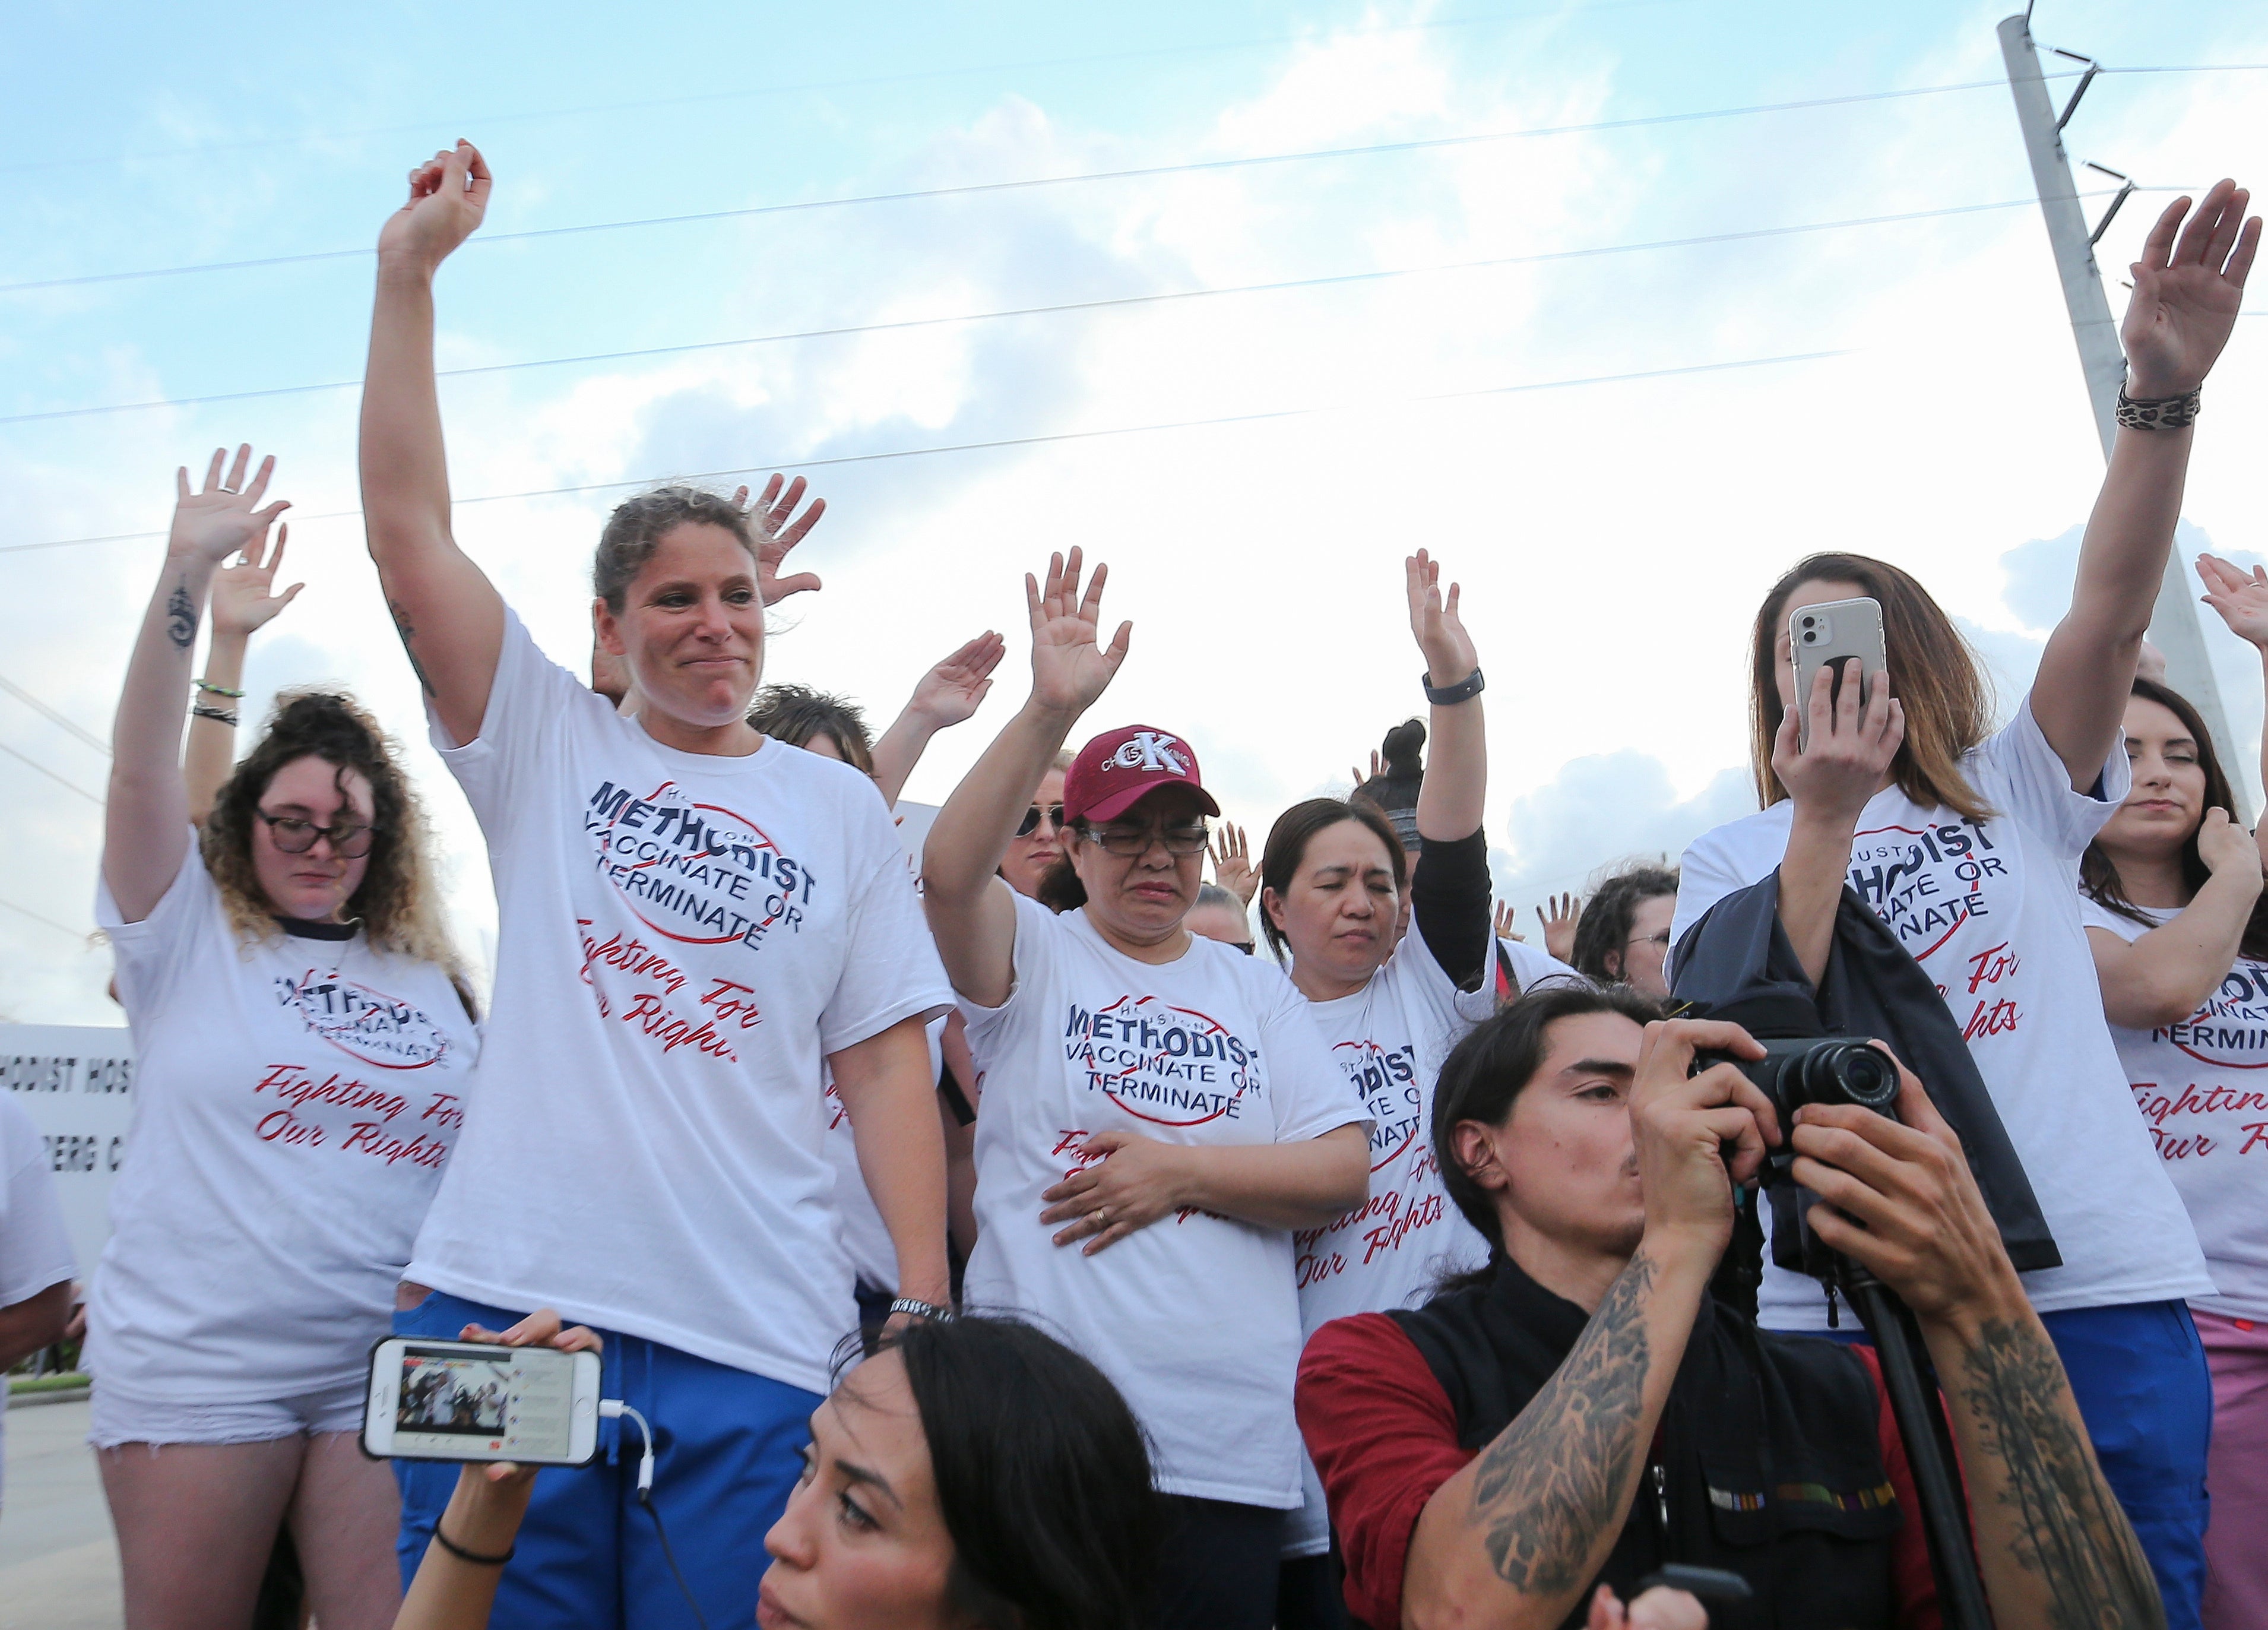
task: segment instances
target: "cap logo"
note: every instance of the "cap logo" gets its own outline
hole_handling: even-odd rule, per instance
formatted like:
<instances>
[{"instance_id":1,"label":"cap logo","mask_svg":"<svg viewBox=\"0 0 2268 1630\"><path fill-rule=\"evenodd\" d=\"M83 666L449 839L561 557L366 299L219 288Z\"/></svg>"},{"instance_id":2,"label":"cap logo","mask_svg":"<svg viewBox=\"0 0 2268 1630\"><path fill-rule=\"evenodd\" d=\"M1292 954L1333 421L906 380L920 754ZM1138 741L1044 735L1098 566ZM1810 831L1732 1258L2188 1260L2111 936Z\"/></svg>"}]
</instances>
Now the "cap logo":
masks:
<instances>
[{"instance_id":1,"label":"cap logo","mask_svg":"<svg viewBox=\"0 0 2268 1630\"><path fill-rule=\"evenodd\" d=\"M1177 739L1156 731L1140 731L1119 746L1103 763L1103 768L1123 768L1144 771L1163 771L1173 775L1186 777L1189 771L1185 756L1173 750L1180 745Z\"/></svg>"}]
</instances>

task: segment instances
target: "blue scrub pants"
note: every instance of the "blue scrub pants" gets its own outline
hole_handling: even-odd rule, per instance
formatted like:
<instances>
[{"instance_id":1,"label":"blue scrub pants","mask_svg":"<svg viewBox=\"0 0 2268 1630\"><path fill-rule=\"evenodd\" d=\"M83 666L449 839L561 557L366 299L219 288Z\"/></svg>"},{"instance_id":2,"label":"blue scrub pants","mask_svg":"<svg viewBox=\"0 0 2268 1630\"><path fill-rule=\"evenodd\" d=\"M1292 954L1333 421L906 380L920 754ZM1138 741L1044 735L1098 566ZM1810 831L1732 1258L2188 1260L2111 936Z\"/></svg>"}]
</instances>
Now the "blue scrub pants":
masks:
<instances>
[{"instance_id":1,"label":"blue scrub pants","mask_svg":"<svg viewBox=\"0 0 2268 1630\"><path fill-rule=\"evenodd\" d=\"M606 1331L602 1398L622 1399L644 1414L653 1429L657 1467L652 1494L679 1568L711 1629L752 1624L759 1585L769 1561L762 1542L797 1482L817 1395L647 1340ZM643 1442L634 1421L600 1420L599 1456L585 1468L549 1467L541 1471L490 1622L494 1630L693 1630L696 1620L664 1554L653 1519L636 1501L636 1476ZM404 1459L393 1462L403 1502L398 1554L406 1589L460 1477L457 1464ZM436 1292L416 1309L394 1314L395 1334L453 1340L468 1323L503 1331L525 1315Z\"/></svg>"},{"instance_id":2,"label":"blue scrub pants","mask_svg":"<svg viewBox=\"0 0 2268 1630\"><path fill-rule=\"evenodd\" d=\"M2204 1543L2210 1509L2205 1475L2213 1414L2212 1379L2203 1346L2185 1302L2169 1301L2044 1313L2040 1317L2059 1354L2104 1475L2136 1532L2161 1589L2169 1630L2199 1630L2206 1569ZM1867 1342L1865 1333L1848 1315L1840 1331L1801 1332L1855 1344Z\"/></svg>"}]
</instances>

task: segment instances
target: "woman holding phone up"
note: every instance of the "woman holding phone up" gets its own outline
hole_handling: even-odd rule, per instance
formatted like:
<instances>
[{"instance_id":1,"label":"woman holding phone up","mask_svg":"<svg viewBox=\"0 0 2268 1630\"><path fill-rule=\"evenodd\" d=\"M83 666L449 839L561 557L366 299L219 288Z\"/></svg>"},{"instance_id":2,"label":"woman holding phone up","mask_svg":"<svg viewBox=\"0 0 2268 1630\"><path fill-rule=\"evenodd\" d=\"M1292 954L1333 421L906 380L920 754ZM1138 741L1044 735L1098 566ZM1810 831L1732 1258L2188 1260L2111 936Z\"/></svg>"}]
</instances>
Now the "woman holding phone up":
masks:
<instances>
[{"instance_id":1,"label":"woman holding phone up","mask_svg":"<svg viewBox=\"0 0 2268 1630\"><path fill-rule=\"evenodd\" d=\"M1778 919L1815 984L1826 970L1845 886L1866 897L1944 993L2052 1230L2064 1265L2025 1274L2028 1291L2058 1346L2104 1470L2151 1558L2173 1626L2197 1626L2204 1578L2205 1472L2213 1404L2205 1363L2184 1298L2213 1293L2195 1235L2135 1108L2098 1004L2073 881L2080 854L2127 796L2130 777L2119 727L2179 512L2199 387L2231 334L2261 224L2243 221L2247 194L2222 181L2183 225L2191 201L2171 204L2149 234L2123 333L2130 369L2108 474L2085 534L2071 608L2049 639L2033 687L2006 726L1992 731L1984 679L1953 623L1913 577L1887 563L1850 554L1814 555L1786 572L1764 601L1752 636L1752 734L1763 812L1706 833L1684 853L1672 947L1719 899L1778 873ZM1861 596L1881 605L1888 672L1831 695L1834 663L1820 668L1807 697L1794 694L1787 622L1805 608ZM1780 1330L1825 1330L1830 1309L1820 1284L1765 1263L1757 1322Z\"/></svg>"}]
</instances>

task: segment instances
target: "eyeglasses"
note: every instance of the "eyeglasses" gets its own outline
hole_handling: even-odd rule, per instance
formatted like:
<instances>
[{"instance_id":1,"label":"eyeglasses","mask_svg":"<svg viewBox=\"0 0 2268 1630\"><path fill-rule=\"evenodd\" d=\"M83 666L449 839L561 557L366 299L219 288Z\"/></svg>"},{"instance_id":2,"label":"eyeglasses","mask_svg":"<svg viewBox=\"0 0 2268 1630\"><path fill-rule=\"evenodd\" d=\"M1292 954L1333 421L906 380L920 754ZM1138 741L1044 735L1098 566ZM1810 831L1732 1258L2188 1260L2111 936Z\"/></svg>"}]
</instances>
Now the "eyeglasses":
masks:
<instances>
[{"instance_id":1,"label":"eyeglasses","mask_svg":"<svg viewBox=\"0 0 2268 1630\"><path fill-rule=\"evenodd\" d=\"M1107 853L1121 858L1137 858L1147 852L1153 843L1161 843L1169 855L1181 859L1205 852L1210 840L1209 828L1202 823L1166 828L1146 826L1138 829L1112 828L1086 829L1082 836L1101 846Z\"/></svg>"},{"instance_id":2,"label":"eyeglasses","mask_svg":"<svg viewBox=\"0 0 2268 1630\"><path fill-rule=\"evenodd\" d=\"M1625 942L1625 947L1639 944L1644 944L1667 948L1672 940L1669 931L1664 930L1652 934L1634 937Z\"/></svg>"},{"instance_id":3,"label":"eyeglasses","mask_svg":"<svg viewBox=\"0 0 2268 1630\"><path fill-rule=\"evenodd\" d=\"M357 859L368 854L374 842L375 827L346 820L321 827L302 818L274 815L255 808L254 815L267 824L277 851L291 855L309 852L318 838L328 839L334 856L342 859Z\"/></svg>"},{"instance_id":4,"label":"eyeglasses","mask_svg":"<svg viewBox=\"0 0 2268 1630\"><path fill-rule=\"evenodd\" d=\"M1031 836L1043 818L1058 830L1064 826L1064 807L1060 802L1049 805L1033 804L1027 809L1016 830L1018 837Z\"/></svg>"}]
</instances>

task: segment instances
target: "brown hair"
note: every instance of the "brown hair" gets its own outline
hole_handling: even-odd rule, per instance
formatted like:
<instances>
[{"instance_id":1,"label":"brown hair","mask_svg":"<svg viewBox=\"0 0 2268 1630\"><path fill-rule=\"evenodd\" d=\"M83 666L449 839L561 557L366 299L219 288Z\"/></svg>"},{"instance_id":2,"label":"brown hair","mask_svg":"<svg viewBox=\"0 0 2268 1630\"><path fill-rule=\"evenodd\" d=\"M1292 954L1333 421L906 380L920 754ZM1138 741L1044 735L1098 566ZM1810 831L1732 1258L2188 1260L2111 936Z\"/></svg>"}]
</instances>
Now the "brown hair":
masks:
<instances>
[{"instance_id":1,"label":"brown hair","mask_svg":"<svg viewBox=\"0 0 2268 1630\"><path fill-rule=\"evenodd\" d=\"M766 687L758 693L747 721L752 727L790 746L802 748L822 734L834 742L843 760L870 777L873 774L871 738L861 710L845 698L801 685L783 683Z\"/></svg>"},{"instance_id":2,"label":"brown hair","mask_svg":"<svg viewBox=\"0 0 2268 1630\"><path fill-rule=\"evenodd\" d=\"M274 910L257 878L250 846L258 806L276 773L285 765L311 756L334 767L339 782L350 769L364 776L372 792L372 843L363 881L345 904L348 916L358 918L372 947L437 964L447 973L472 1011L468 988L446 930L431 860L431 837L422 807L398 763L398 750L369 714L343 692L309 690L280 694L264 734L221 788L202 833L201 850L232 927L246 945L277 935Z\"/></svg>"},{"instance_id":3,"label":"brown hair","mask_svg":"<svg viewBox=\"0 0 2268 1630\"><path fill-rule=\"evenodd\" d=\"M647 561L661 537L680 524L706 524L729 530L755 559L757 552L747 514L724 496L685 485L664 485L626 499L611 513L601 535L593 563L593 590L617 615L623 609L625 590Z\"/></svg>"},{"instance_id":4,"label":"brown hair","mask_svg":"<svg viewBox=\"0 0 2268 1630\"><path fill-rule=\"evenodd\" d=\"M1779 579L1762 603L1751 635L1751 762L1760 802L1767 808L1790 796L1771 766L1772 749L1784 714L1776 682L1777 643L1789 598L1803 583L1818 581L1854 583L1881 605L1892 694L1903 704L1906 731L1891 766L1895 782L1909 799L1923 808L1947 807L1979 823L1996 814L1965 778L1959 761L1991 734L1992 702L1989 686L1976 653L1937 603L1911 575L1890 564L1853 553L1825 552L1804 557Z\"/></svg>"},{"instance_id":5,"label":"brown hair","mask_svg":"<svg viewBox=\"0 0 2268 1630\"><path fill-rule=\"evenodd\" d=\"M2138 676L2132 684L2132 696L2157 703L2176 715L2195 743L2205 785L2198 825L2202 825L2204 810L2220 807L2235 821L2238 818L2233 790L2202 717L2186 698L2163 684ZM2149 928L2160 926L2158 920L2134 905L2126 894L2114 862L2097 839L2089 843L2080 859L2081 890L2105 909ZM2240 955L2257 960L2268 960L2268 891L2256 901L2240 942ZM2199 853L2197 828L2191 829L2181 847L2181 867L2184 886L2193 894L2212 874Z\"/></svg>"},{"instance_id":6,"label":"brown hair","mask_svg":"<svg viewBox=\"0 0 2268 1630\"><path fill-rule=\"evenodd\" d=\"M1637 909L1646 901L1658 897L1675 897L1680 886L1677 869L1644 861L1627 865L1602 882L1581 906L1570 960L1577 970L1599 985L1626 983L1622 956L1631 937ZM1610 971L1607 961L1609 955L1617 960Z\"/></svg>"}]
</instances>

